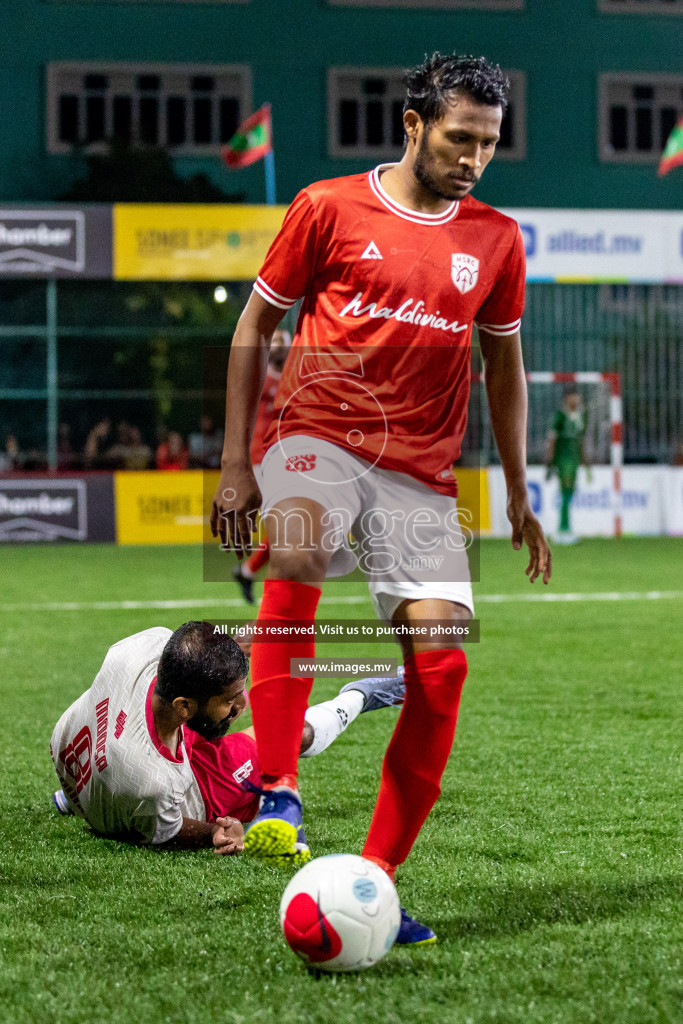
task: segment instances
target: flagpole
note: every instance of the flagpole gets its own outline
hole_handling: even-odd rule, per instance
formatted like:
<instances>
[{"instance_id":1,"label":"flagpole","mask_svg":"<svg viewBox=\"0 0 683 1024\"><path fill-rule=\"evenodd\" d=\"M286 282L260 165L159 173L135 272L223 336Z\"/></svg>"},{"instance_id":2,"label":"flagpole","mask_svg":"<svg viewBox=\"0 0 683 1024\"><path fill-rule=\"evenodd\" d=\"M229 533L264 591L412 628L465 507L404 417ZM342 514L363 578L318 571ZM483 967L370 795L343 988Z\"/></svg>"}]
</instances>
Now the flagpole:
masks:
<instances>
[{"instance_id":1,"label":"flagpole","mask_svg":"<svg viewBox=\"0 0 683 1024\"><path fill-rule=\"evenodd\" d=\"M275 175L274 152L272 148L270 151L265 154L264 161L265 176L266 198L267 205L276 205L276 180Z\"/></svg>"}]
</instances>

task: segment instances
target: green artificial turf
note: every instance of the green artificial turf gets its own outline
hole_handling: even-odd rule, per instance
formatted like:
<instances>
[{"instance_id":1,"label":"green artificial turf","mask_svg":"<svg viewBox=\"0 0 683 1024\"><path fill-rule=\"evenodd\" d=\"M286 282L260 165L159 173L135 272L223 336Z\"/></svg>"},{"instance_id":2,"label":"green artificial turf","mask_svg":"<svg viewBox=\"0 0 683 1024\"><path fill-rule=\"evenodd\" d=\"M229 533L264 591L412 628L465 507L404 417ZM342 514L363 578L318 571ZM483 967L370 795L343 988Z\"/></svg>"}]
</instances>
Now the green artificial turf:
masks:
<instances>
[{"instance_id":1,"label":"green artificial turf","mask_svg":"<svg viewBox=\"0 0 683 1024\"><path fill-rule=\"evenodd\" d=\"M89 685L109 644L139 629L221 614L221 606L193 608L191 601L230 598L229 614L250 617L233 584L203 584L201 552L192 548L45 547L2 549L2 585L0 796L0 1020L5 1024L378 1024L500 1022L512 1024L655 1024L683 1021L681 630L683 598L528 603L511 599L543 590L524 579L524 558L505 542L484 541L479 595L506 599L479 603L482 643L468 647L469 667L454 750L438 803L398 879L404 905L438 932L437 947L391 951L377 967L355 975L313 977L287 949L280 934L277 905L289 874L245 860L139 849L92 836L81 821L56 817L49 804L56 781L48 754L49 733L62 711ZM360 717L329 751L301 766L306 824L314 855L360 849L373 807L383 751L398 712L390 710ZM554 593L683 591L681 540L588 541L556 552ZM371 605L344 603L367 592L361 582L327 584L321 614L327 617L372 617ZM183 608L48 608L44 605L187 600ZM395 654L391 644L364 647L327 644L321 654ZM315 684L314 700L332 696L339 684L329 680Z\"/></svg>"}]
</instances>

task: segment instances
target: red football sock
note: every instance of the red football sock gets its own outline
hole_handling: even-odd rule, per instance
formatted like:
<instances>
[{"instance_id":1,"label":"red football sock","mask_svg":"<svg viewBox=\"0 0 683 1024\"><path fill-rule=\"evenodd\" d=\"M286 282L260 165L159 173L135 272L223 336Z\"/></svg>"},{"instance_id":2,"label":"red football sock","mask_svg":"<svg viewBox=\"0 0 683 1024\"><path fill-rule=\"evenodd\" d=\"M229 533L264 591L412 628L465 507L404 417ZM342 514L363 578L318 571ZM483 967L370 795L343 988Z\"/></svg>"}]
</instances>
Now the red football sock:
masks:
<instances>
[{"instance_id":1,"label":"red football sock","mask_svg":"<svg viewBox=\"0 0 683 1024\"><path fill-rule=\"evenodd\" d=\"M285 775L292 777L286 784L291 785L296 779L304 719L313 678L291 678L290 673L290 658L311 659L315 653L314 636L274 642L255 642L252 646L250 703L261 771L264 783L273 785ZM295 623L302 626L313 625L321 591L317 586L282 580L266 580L257 623L266 621L271 625Z\"/></svg>"},{"instance_id":2,"label":"red football sock","mask_svg":"<svg viewBox=\"0 0 683 1024\"><path fill-rule=\"evenodd\" d=\"M453 743L461 691L467 672L466 656L461 649L448 649L418 653L405 660L406 697L404 705L384 760L379 793L363 855L379 863L392 875L391 869L405 860L429 812L440 794L440 783Z\"/></svg>"},{"instance_id":3,"label":"red football sock","mask_svg":"<svg viewBox=\"0 0 683 1024\"><path fill-rule=\"evenodd\" d=\"M252 574L256 574L268 561L270 556L270 548L269 543L266 539L257 547L245 562L245 566L250 570Z\"/></svg>"}]
</instances>

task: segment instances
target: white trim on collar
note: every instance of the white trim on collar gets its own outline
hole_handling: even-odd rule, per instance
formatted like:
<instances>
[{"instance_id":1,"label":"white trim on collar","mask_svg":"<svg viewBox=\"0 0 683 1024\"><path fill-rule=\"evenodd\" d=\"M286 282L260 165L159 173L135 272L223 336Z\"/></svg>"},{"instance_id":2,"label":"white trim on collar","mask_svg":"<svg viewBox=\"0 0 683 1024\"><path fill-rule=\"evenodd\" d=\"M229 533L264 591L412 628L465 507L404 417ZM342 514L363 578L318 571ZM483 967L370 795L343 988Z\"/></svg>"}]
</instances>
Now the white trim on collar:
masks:
<instances>
[{"instance_id":1,"label":"white trim on collar","mask_svg":"<svg viewBox=\"0 0 683 1024\"><path fill-rule=\"evenodd\" d=\"M380 172L396 165L395 163L387 163L376 166L369 174L368 178L371 189L384 206L397 216L415 223L428 226L439 226L449 222L457 215L460 205L459 201L453 201L445 211L439 214L433 214L421 213L402 206L390 197L381 185Z\"/></svg>"}]
</instances>

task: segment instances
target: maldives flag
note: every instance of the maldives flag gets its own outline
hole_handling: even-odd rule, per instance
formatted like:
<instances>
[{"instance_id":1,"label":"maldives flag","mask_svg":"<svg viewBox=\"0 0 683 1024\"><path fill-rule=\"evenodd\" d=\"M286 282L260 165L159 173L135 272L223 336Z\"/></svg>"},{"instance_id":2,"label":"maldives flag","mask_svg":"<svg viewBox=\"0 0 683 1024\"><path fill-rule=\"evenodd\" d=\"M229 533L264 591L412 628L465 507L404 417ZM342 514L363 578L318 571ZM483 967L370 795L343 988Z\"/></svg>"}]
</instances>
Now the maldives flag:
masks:
<instances>
[{"instance_id":1,"label":"maldives flag","mask_svg":"<svg viewBox=\"0 0 683 1024\"><path fill-rule=\"evenodd\" d=\"M234 169L248 166L261 159L268 153L272 151L272 140L271 109L270 104L265 104L242 123L233 137L221 150L221 154L224 161L228 166Z\"/></svg>"},{"instance_id":2,"label":"maldives flag","mask_svg":"<svg viewBox=\"0 0 683 1024\"><path fill-rule=\"evenodd\" d=\"M668 139L661 158L658 171L658 176L664 176L675 167L683 165L683 115L673 129Z\"/></svg>"}]
</instances>

